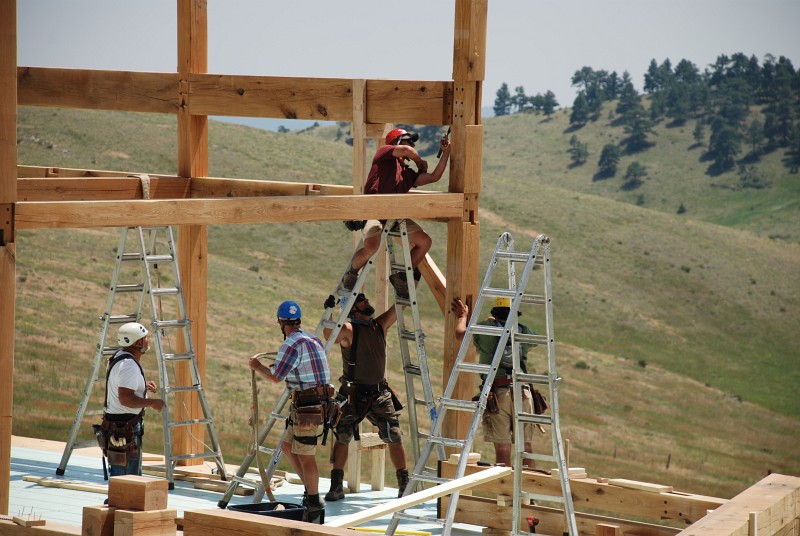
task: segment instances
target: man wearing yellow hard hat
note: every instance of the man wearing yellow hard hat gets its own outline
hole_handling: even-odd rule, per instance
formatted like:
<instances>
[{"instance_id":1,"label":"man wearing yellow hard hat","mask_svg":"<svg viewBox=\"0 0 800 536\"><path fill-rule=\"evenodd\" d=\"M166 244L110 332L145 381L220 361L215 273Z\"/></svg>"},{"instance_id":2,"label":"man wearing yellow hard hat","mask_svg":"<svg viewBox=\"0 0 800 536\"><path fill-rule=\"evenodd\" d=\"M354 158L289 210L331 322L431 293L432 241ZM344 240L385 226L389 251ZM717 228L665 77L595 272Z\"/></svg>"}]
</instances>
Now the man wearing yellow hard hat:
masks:
<instances>
[{"instance_id":1,"label":"man wearing yellow hard hat","mask_svg":"<svg viewBox=\"0 0 800 536\"><path fill-rule=\"evenodd\" d=\"M511 447L515 440L512 378L513 368L511 343L509 339L499 368L493 383L482 422L484 440L494 443L496 463L511 466ZM472 339L477 351L480 363L485 364L491 363L497 347L498 337L490 335L475 334ZM511 303L510 298L501 297L496 299L488 319L480 322L481 325L504 326L508 318ZM529 384L524 384L522 388L522 412L533 413L532 393ZM532 452L534 429L533 424L524 424L523 436L526 452ZM533 345L519 342L518 353L522 372L527 374L527 350ZM525 334L536 334L523 324L518 323L518 332ZM534 460L525 460L526 467L533 469ZM466 310L456 311L459 317L462 311L466 318ZM454 304L454 309L467 306Z\"/></svg>"}]
</instances>

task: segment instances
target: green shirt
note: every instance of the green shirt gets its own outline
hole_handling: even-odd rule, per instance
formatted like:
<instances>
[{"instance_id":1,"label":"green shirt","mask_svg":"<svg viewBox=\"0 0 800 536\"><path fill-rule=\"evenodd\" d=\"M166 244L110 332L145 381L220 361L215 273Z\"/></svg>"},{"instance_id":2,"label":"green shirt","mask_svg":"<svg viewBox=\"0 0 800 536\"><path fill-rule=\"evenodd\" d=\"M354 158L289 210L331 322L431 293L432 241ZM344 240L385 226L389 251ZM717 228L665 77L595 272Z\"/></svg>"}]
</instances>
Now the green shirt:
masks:
<instances>
[{"instance_id":1,"label":"green shirt","mask_svg":"<svg viewBox=\"0 0 800 536\"><path fill-rule=\"evenodd\" d=\"M499 337L490 335L476 334L473 337L473 343L478 353L479 363L484 364L491 364L499 339ZM521 363L521 368L523 372L527 372L527 352L529 348L537 345L526 343L519 343L519 355ZM524 324L518 323L518 332L524 334L535 335L536 333L532 331ZM480 325L496 326L498 325L494 318L491 317L486 320L478 323ZM511 375L511 370L507 369L506 374ZM502 368L498 370L498 375L502 374Z\"/></svg>"}]
</instances>

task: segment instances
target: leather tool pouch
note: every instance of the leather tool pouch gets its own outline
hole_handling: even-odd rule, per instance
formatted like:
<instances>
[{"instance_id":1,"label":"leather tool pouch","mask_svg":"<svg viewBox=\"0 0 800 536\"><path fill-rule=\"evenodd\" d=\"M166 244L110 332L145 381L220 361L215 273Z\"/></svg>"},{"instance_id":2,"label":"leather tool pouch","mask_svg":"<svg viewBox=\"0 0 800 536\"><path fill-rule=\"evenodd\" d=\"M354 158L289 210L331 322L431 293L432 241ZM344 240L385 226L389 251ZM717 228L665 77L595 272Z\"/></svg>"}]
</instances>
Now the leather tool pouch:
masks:
<instances>
[{"instance_id":1,"label":"leather tool pouch","mask_svg":"<svg viewBox=\"0 0 800 536\"><path fill-rule=\"evenodd\" d=\"M486 413L491 414L499 414L499 408L496 394L494 391L490 391L487 398Z\"/></svg>"}]
</instances>

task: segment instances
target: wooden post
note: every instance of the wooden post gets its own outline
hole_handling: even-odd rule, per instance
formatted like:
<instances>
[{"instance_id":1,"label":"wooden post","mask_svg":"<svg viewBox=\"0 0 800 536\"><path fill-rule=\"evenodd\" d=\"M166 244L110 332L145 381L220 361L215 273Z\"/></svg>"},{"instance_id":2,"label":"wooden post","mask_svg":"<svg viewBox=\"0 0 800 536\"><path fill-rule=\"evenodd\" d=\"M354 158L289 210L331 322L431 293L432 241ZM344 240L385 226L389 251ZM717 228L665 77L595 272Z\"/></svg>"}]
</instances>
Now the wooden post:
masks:
<instances>
[{"instance_id":1,"label":"wooden post","mask_svg":"<svg viewBox=\"0 0 800 536\"><path fill-rule=\"evenodd\" d=\"M10 469L13 396L16 281L15 276L15 240L14 211L17 195L16 161L17 83L16 0L0 0L0 234L0 303L0 514L8 514L10 498Z\"/></svg>"},{"instance_id":2,"label":"wooden post","mask_svg":"<svg viewBox=\"0 0 800 536\"><path fill-rule=\"evenodd\" d=\"M487 7L487 0L457 0L455 8L453 79L454 83L449 192L465 194L465 209L460 219L451 219L448 225L447 264L446 274L447 288L445 303L447 314L445 326L443 380L445 386L452 371L460 343L454 336L455 318L448 308L453 298L459 297L472 308L478 285L478 266L480 251L480 229L478 221L478 207L481 184L482 132L480 109L481 88L484 75ZM463 412L453 412L453 416L443 424L443 436L465 438L471 416ZM453 397L468 400L475 388L474 382L461 381L456 388ZM470 359L475 359L473 350Z\"/></svg>"},{"instance_id":3,"label":"wooden post","mask_svg":"<svg viewBox=\"0 0 800 536\"><path fill-rule=\"evenodd\" d=\"M207 0L178 0L178 70L180 88L178 118L178 175L182 177L208 176L208 117L191 113L189 80L192 74L207 73L208 53L207 48ZM204 225L182 225L178 232L178 263L182 281L187 313L192 322L191 334L201 380L205 385L206 356L208 227ZM199 424L188 427L176 427L173 433L173 451L175 455L203 452L204 426ZM198 397L193 393L176 394L175 416L188 419L199 419L203 417ZM176 366L177 380L181 386L192 384L188 364L182 363ZM181 460L180 465L200 465L204 460L199 459ZM185 351L182 340L178 341L178 352Z\"/></svg>"}]
</instances>

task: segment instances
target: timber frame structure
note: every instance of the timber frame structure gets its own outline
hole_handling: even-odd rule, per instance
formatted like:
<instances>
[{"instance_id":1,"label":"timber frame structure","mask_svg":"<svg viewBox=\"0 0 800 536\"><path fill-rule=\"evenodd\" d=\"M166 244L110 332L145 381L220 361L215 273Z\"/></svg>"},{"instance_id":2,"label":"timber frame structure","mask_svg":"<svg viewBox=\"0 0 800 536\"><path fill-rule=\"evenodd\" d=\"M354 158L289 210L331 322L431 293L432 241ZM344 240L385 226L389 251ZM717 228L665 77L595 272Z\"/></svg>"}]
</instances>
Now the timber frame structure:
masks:
<instances>
[{"instance_id":1,"label":"timber frame structure","mask_svg":"<svg viewBox=\"0 0 800 536\"><path fill-rule=\"evenodd\" d=\"M445 334L444 378L448 377L457 353L453 316L445 305L458 295L470 305L477 288L479 247L478 200L481 187L482 135L480 105L485 66L487 0L454 0L453 80L427 81L274 77L208 74L208 0L177 0L178 72L167 73L26 67L17 65L17 0L0 0L0 342L0 514L8 511L12 420L16 284L15 233L23 229L110 227L146 225L178 225L179 262L192 329L192 336L201 376L205 376L208 225L408 218L447 221L447 280L430 261L421 269L446 317ZM128 170L124 173L92 170L18 166L16 149L17 109L18 105L177 114L178 168L175 176L150 174L150 197L145 200L139 177L148 170ZM208 177L208 115L349 121L354 142L353 187ZM367 140L383 136L388 123L452 126L449 192L360 196L368 167ZM202 438L202 428L175 437L175 453L192 452L191 436ZM448 419L449 435L456 437L467 432L466 415ZM200 407L189 407L192 415L199 415Z\"/></svg>"}]
</instances>

